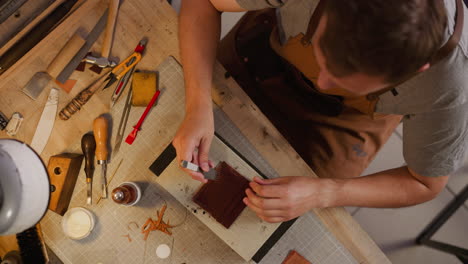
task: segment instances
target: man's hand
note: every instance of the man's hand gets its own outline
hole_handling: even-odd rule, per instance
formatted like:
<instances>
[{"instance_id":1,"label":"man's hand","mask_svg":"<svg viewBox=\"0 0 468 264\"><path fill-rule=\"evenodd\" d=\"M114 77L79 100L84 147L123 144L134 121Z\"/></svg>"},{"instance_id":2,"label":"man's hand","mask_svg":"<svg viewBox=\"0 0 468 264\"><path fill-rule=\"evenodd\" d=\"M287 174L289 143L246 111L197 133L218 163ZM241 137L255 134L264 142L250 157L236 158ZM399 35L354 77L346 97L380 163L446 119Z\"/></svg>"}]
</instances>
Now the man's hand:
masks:
<instances>
[{"instance_id":1,"label":"man's hand","mask_svg":"<svg viewBox=\"0 0 468 264\"><path fill-rule=\"evenodd\" d=\"M263 179L256 177L250 184L250 189L246 190L247 197L243 200L246 205L257 214L258 217L268 222L284 222L302 215L313 208L322 208L327 206L329 197L332 197L332 191L328 188L326 182L329 180L302 176L292 176L288 177L281 177L273 179Z\"/></svg>"},{"instance_id":2,"label":"man's hand","mask_svg":"<svg viewBox=\"0 0 468 264\"><path fill-rule=\"evenodd\" d=\"M209 159L209 152L214 133L214 128L213 113L210 105L208 108L193 110L187 113L177 132L173 142L173 144L177 152L177 158L179 165L182 160L187 160L200 166L202 170L207 171L214 166ZM194 179L205 183L207 181L201 173L192 171L185 169L185 171Z\"/></svg>"},{"instance_id":3,"label":"man's hand","mask_svg":"<svg viewBox=\"0 0 468 264\"><path fill-rule=\"evenodd\" d=\"M185 97L186 115L174 139L173 144L177 151L177 161L186 160L201 165L202 170L207 171L210 165L208 154L214 132L212 105L211 99L212 75L218 43L220 38L221 16L221 11L244 11L235 0L200 0L196 1L182 1L179 19L179 34L180 54L183 66L186 92ZM185 171L195 179L206 182L201 173Z\"/></svg>"}]
</instances>

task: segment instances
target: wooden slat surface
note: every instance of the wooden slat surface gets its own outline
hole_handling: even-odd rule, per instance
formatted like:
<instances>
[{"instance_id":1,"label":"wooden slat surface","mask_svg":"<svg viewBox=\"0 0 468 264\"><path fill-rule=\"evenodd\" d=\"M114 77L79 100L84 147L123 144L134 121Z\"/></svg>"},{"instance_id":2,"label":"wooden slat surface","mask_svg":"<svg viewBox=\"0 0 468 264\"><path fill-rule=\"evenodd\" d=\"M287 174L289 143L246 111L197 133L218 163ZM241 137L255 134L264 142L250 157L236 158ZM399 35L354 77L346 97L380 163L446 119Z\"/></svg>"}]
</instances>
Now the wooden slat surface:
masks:
<instances>
[{"instance_id":1,"label":"wooden slat surface","mask_svg":"<svg viewBox=\"0 0 468 264\"><path fill-rule=\"evenodd\" d=\"M32 101L20 91L35 72L44 70L56 54L67 39L80 27L89 30L92 26L90 21L100 16L106 6L105 2L88 0L68 19L7 72L0 77L0 110L8 116L16 111L24 114L25 120L17 139L30 143L48 93L47 89L36 101ZM167 56L172 55L180 61L177 34L177 17L173 9L163 0L127 0L122 3L118 19L112 51L112 55L123 59L131 53L138 42L144 36L148 36L149 42L144 57L137 68L144 69L154 69ZM224 80L224 69L216 64L214 78L213 97L216 104L221 107L264 157L280 175L307 175L315 177L314 173L296 153L243 92L232 79ZM343 208L314 210L317 215L360 263L389 263L387 258L369 237ZM94 95L81 112L67 121L57 120L49 143L41 156L46 162L50 156L66 151L68 147L92 127L92 120L100 114L108 111L111 89ZM69 95L61 91L59 109L65 105L69 100L97 76L87 72L72 75L73 79L78 79L77 85ZM92 50L100 51L102 36ZM4 132L0 132L0 137L7 137Z\"/></svg>"},{"instance_id":2,"label":"wooden slat surface","mask_svg":"<svg viewBox=\"0 0 468 264\"><path fill-rule=\"evenodd\" d=\"M15 235L11 235L9 236L0 236L0 258L1 258L8 252L14 250L19 250L19 248L16 240L16 236Z\"/></svg>"},{"instance_id":3,"label":"wooden slat surface","mask_svg":"<svg viewBox=\"0 0 468 264\"><path fill-rule=\"evenodd\" d=\"M26 1L14 14L9 17L2 23L0 23L0 48L11 39L27 25L47 7L54 0L36 0L34 1Z\"/></svg>"}]
</instances>

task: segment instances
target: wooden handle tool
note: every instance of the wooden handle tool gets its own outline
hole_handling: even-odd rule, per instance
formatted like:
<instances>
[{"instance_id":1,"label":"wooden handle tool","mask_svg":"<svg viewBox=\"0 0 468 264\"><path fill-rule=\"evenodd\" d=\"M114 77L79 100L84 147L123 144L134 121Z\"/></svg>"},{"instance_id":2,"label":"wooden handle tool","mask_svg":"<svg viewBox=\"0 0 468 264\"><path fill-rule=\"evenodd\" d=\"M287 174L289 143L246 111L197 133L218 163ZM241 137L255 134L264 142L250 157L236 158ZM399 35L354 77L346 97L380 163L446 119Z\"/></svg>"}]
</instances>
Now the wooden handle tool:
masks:
<instances>
[{"instance_id":1,"label":"wooden handle tool","mask_svg":"<svg viewBox=\"0 0 468 264\"><path fill-rule=\"evenodd\" d=\"M105 117L101 115L94 120L93 127L94 134L96 142L96 149L95 154L98 164L101 165L102 171L102 198L107 198L108 194L107 193L107 180L106 173L107 169L108 147L108 121Z\"/></svg>"},{"instance_id":2,"label":"wooden handle tool","mask_svg":"<svg viewBox=\"0 0 468 264\"><path fill-rule=\"evenodd\" d=\"M84 170L86 175L87 189L87 204L90 205L92 204L92 180L94 172L95 167L94 166L94 159L96 147L96 144L94 136L92 134L88 133L83 136L81 141L81 145L82 149L85 159L85 165Z\"/></svg>"},{"instance_id":3,"label":"wooden handle tool","mask_svg":"<svg viewBox=\"0 0 468 264\"><path fill-rule=\"evenodd\" d=\"M71 116L81 109L82 106L87 103L94 93L98 90L106 86L106 82L108 75L109 69L95 82L90 86L81 91L77 96L60 111L59 115L60 119L64 120L68 120Z\"/></svg>"},{"instance_id":4,"label":"wooden handle tool","mask_svg":"<svg viewBox=\"0 0 468 264\"><path fill-rule=\"evenodd\" d=\"M104 39L101 51L101 57L108 58L109 58L113 40L113 38L115 27L118 11L120 0L109 0L109 13L107 19L106 29L105 32Z\"/></svg>"}]
</instances>

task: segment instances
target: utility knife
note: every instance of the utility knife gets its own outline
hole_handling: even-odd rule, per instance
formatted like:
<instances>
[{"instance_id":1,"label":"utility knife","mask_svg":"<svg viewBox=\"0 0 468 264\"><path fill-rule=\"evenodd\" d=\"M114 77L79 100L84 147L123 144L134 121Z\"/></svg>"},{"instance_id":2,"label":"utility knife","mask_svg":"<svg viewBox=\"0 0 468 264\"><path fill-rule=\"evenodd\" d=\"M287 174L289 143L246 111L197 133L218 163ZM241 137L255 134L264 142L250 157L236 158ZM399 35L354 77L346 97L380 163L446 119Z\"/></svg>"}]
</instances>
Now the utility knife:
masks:
<instances>
[{"instance_id":1,"label":"utility knife","mask_svg":"<svg viewBox=\"0 0 468 264\"><path fill-rule=\"evenodd\" d=\"M199 166L195 164L185 160L182 160L180 166L183 168L193 171L202 173L204 175L205 179L214 180L216 179L216 172L215 168L211 168L208 172L204 172Z\"/></svg>"}]
</instances>

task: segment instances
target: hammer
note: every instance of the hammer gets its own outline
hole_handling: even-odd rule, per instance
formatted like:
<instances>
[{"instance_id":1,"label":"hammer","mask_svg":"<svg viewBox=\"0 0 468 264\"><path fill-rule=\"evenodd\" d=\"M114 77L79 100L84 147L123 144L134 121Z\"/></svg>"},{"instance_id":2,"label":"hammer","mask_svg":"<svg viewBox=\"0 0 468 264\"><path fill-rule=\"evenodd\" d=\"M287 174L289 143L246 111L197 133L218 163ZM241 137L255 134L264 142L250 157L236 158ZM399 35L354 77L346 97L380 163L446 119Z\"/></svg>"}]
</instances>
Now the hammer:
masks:
<instances>
[{"instance_id":1,"label":"hammer","mask_svg":"<svg viewBox=\"0 0 468 264\"><path fill-rule=\"evenodd\" d=\"M95 57L88 55L84 60L84 62L89 63L94 65L89 69L99 74L103 68L116 66L117 62L110 60L110 53L112 45L113 39L114 30L115 30L116 21L119 5L120 0L109 0L109 10L104 38L101 50L101 57Z\"/></svg>"}]
</instances>

